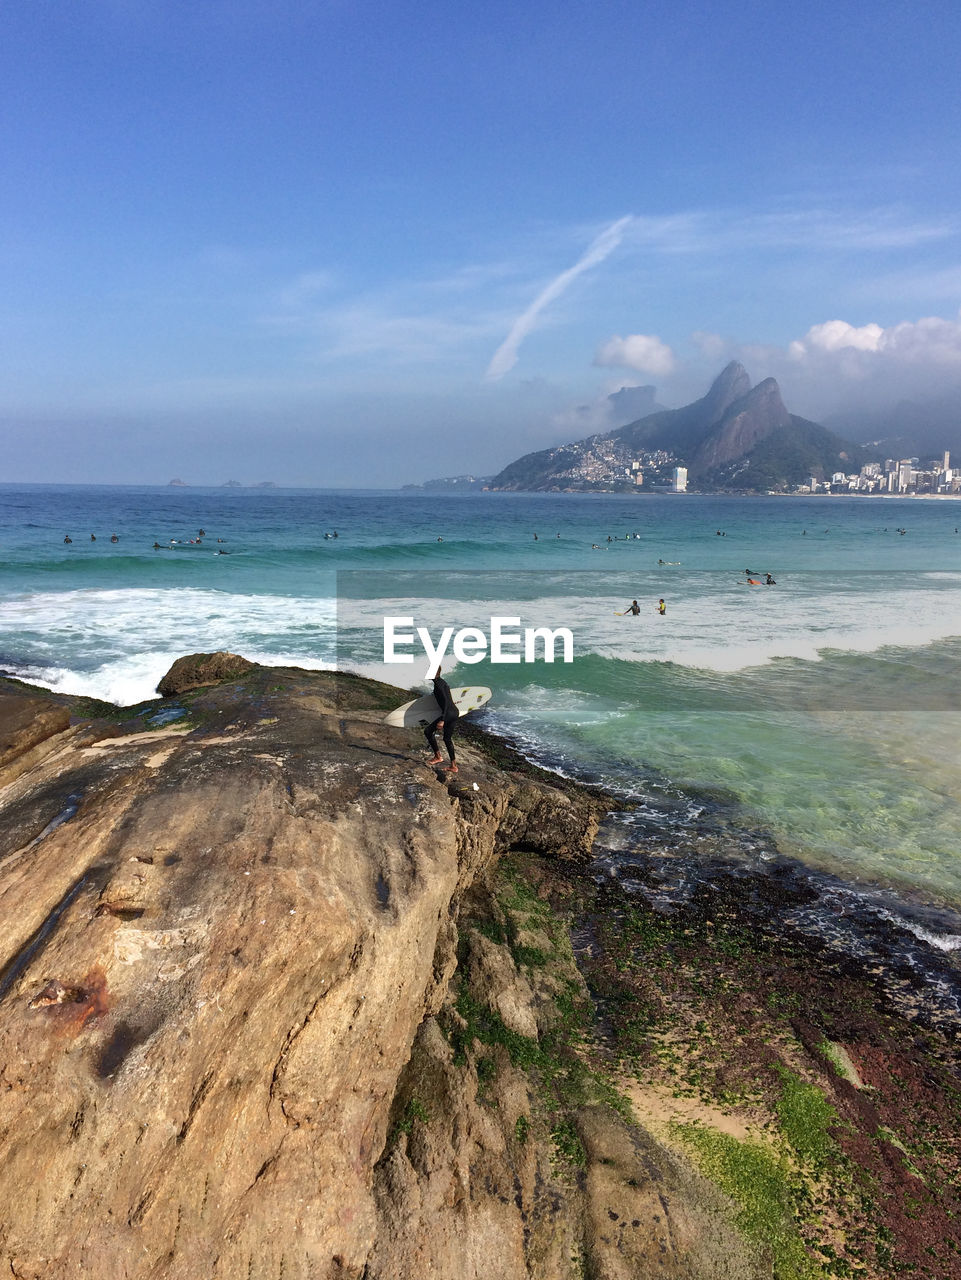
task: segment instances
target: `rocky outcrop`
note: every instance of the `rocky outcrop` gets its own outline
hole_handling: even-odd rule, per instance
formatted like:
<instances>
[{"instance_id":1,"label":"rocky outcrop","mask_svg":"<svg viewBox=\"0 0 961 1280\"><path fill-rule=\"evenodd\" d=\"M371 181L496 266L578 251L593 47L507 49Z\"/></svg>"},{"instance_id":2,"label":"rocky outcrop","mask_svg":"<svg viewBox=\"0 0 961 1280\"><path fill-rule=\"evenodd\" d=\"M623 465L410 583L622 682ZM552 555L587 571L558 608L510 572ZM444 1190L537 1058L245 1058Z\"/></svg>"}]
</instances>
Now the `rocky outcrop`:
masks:
<instances>
[{"instance_id":1,"label":"rocky outcrop","mask_svg":"<svg viewBox=\"0 0 961 1280\"><path fill-rule=\"evenodd\" d=\"M626 867L588 858L606 798L545 774L465 723L456 778L425 767L419 732L385 727L382 714L403 695L361 678L252 667L244 675L185 694L160 709L99 707L0 680L0 715L11 772L0 785L0 1272L22 1280L65 1280L81 1274L137 1280L367 1280L432 1275L468 1280L747 1280L813 1273L825 1258L869 1280L912 1269L958 1280L958 1154L945 1121L957 1107L957 1058L946 1038L876 995L873 958L863 979L851 957L815 945L808 956L788 921L812 896L808 880L727 863L702 833L636 846ZM684 888L665 910L661 889L681 868ZM954 992L949 956L938 987ZM907 965L891 981L904 996Z\"/></svg>"},{"instance_id":2,"label":"rocky outcrop","mask_svg":"<svg viewBox=\"0 0 961 1280\"><path fill-rule=\"evenodd\" d=\"M460 778L448 785L423 766L410 731L387 729L362 695L348 717L343 688L330 678L257 669L246 680L194 696L188 724L99 738L81 736L0 791L0 1256L13 1276L239 1277L360 1277L376 1253L382 1276L395 1276L388 1216L375 1190L375 1169L384 1158L399 1080L416 1042L429 1044L457 965L457 920L463 895L482 883L499 851L518 838L534 844L532 817L557 807L565 852L575 855L591 846L599 805L575 806L538 780L507 776L466 748ZM483 1182L472 1182L469 1159L460 1167L476 1205L465 1220L477 1246L500 1237ZM537 1175L546 1196L551 1170L544 1160ZM521 1257L515 1275L536 1274Z\"/></svg>"},{"instance_id":3,"label":"rocky outcrop","mask_svg":"<svg viewBox=\"0 0 961 1280\"><path fill-rule=\"evenodd\" d=\"M239 677L252 669L253 664L243 657L223 651L210 654L194 654L178 658L158 684L157 690L163 697L171 697L191 690L216 684L222 681Z\"/></svg>"},{"instance_id":4,"label":"rocky outcrop","mask_svg":"<svg viewBox=\"0 0 961 1280\"><path fill-rule=\"evenodd\" d=\"M729 405L717 424L698 447L691 462L691 474L697 476L732 460L744 457L759 442L778 430L790 425L790 416L782 401L776 379L768 378Z\"/></svg>"},{"instance_id":5,"label":"rocky outcrop","mask_svg":"<svg viewBox=\"0 0 961 1280\"><path fill-rule=\"evenodd\" d=\"M916 1021L907 962L892 966L888 994L875 990L877 960L804 943L792 920L813 889L786 866L750 873L699 832L642 842L623 866L602 855L583 871L607 798L541 772L466 722L456 778L426 768L418 731L387 729L382 714L403 695L361 678L255 668L162 706L117 709L0 681L0 716L9 771L0 777L0 1273L35 1280L87 1275L142 1280L386 1280L423 1275L483 1280L745 1280L837 1270L875 1280L908 1270L958 1280L959 1161L949 1121L957 1107L958 1056L937 1022ZM955 1011L956 972L943 954L936 987ZM664 886L684 885L665 907Z\"/></svg>"},{"instance_id":6,"label":"rocky outcrop","mask_svg":"<svg viewBox=\"0 0 961 1280\"><path fill-rule=\"evenodd\" d=\"M44 697L10 692L0 703L0 784L11 781L31 768L54 748L56 739L69 728L70 712L66 707Z\"/></svg>"}]
</instances>

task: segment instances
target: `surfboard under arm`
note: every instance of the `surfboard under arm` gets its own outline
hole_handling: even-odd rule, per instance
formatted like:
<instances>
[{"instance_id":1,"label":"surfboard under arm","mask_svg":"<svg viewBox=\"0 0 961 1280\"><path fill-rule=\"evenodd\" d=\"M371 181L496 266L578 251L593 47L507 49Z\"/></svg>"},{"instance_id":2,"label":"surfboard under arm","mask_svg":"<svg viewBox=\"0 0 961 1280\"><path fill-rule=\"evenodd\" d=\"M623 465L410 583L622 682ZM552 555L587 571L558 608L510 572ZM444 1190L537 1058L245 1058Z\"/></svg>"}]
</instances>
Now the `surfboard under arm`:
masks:
<instances>
[{"instance_id":1,"label":"surfboard under arm","mask_svg":"<svg viewBox=\"0 0 961 1280\"><path fill-rule=\"evenodd\" d=\"M433 694L428 694L404 704L389 713L385 718L385 723L394 727L410 727L425 726L441 718L441 710ZM454 702L462 716L490 701L492 694L490 688L469 686L452 688L451 693Z\"/></svg>"}]
</instances>

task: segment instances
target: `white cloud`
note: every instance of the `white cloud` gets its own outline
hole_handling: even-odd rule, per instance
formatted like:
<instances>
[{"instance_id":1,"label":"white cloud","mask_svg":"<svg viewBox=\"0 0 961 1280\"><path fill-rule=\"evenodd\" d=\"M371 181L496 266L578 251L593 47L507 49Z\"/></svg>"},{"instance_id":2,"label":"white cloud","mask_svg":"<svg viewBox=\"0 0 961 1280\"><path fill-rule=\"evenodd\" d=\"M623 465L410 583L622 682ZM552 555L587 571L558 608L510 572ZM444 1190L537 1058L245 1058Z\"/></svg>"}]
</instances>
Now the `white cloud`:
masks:
<instances>
[{"instance_id":1,"label":"white cloud","mask_svg":"<svg viewBox=\"0 0 961 1280\"><path fill-rule=\"evenodd\" d=\"M628 216L617 220L597 235L580 259L571 267L560 273L544 287L529 306L514 322L507 336L495 352L487 369L487 378L494 380L501 378L516 364L521 343L535 327L542 311L565 292L579 275L602 262L618 247L632 218Z\"/></svg>"},{"instance_id":2,"label":"white cloud","mask_svg":"<svg viewBox=\"0 0 961 1280\"><path fill-rule=\"evenodd\" d=\"M843 408L878 409L904 399L929 399L961 392L961 314L949 318L930 316L886 326L873 322L857 325L836 318L811 326L803 336L784 345L729 343L726 356L742 362L755 382L769 376L777 377L786 403L792 411L818 420Z\"/></svg>"},{"instance_id":3,"label":"white cloud","mask_svg":"<svg viewBox=\"0 0 961 1280\"><path fill-rule=\"evenodd\" d=\"M889 366L901 364L961 367L961 317L952 320L939 317L925 317L913 322L906 321L887 328L871 323L858 327L841 320L834 320L812 326L803 338L789 343L788 354L796 362L822 361L826 357L859 353L860 366L865 372L881 363ZM851 363L849 359L843 367L851 369Z\"/></svg>"},{"instance_id":4,"label":"white cloud","mask_svg":"<svg viewBox=\"0 0 961 1280\"><path fill-rule=\"evenodd\" d=\"M811 327L803 340L791 342L788 353L795 359L802 359L812 350L832 352L848 349L863 351L879 351L884 337L884 329L874 322L857 328L842 320L833 320Z\"/></svg>"},{"instance_id":5,"label":"white cloud","mask_svg":"<svg viewBox=\"0 0 961 1280\"><path fill-rule=\"evenodd\" d=\"M632 334L626 337L614 336L601 346L595 355L594 364L603 367L626 367L642 373L664 376L673 372L676 363L673 350L655 335Z\"/></svg>"}]
</instances>

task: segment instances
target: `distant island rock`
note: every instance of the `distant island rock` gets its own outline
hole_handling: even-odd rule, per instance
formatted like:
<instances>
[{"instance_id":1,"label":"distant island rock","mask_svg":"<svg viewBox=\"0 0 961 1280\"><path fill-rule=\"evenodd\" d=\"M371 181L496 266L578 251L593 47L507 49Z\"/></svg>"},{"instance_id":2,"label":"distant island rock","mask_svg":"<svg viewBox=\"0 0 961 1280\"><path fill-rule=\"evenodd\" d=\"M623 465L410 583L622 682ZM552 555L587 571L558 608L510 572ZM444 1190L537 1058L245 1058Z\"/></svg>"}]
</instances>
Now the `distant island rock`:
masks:
<instances>
[{"instance_id":1,"label":"distant island rock","mask_svg":"<svg viewBox=\"0 0 961 1280\"><path fill-rule=\"evenodd\" d=\"M220 487L227 488L242 488L241 483L235 480L229 480Z\"/></svg>"},{"instance_id":2,"label":"distant island rock","mask_svg":"<svg viewBox=\"0 0 961 1280\"><path fill-rule=\"evenodd\" d=\"M168 483L168 487L189 487L186 482L179 478L173 478Z\"/></svg>"},{"instance_id":3,"label":"distant island rock","mask_svg":"<svg viewBox=\"0 0 961 1280\"><path fill-rule=\"evenodd\" d=\"M401 487L405 491L427 491L432 492L455 491L463 492L468 491L477 491L485 488L491 483L491 477L478 477L468 474L457 476L427 480L420 484L407 484Z\"/></svg>"}]
</instances>

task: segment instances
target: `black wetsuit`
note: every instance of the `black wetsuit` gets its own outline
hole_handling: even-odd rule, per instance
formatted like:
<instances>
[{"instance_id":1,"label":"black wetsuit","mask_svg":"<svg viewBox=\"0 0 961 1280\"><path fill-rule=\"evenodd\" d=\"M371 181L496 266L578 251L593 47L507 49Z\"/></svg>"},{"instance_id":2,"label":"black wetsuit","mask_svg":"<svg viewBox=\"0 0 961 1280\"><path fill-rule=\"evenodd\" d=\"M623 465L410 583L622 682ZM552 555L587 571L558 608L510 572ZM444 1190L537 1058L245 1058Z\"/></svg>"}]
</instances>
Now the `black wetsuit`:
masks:
<instances>
[{"instance_id":1,"label":"black wetsuit","mask_svg":"<svg viewBox=\"0 0 961 1280\"><path fill-rule=\"evenodd\" d=\"M451 762L455 763L455 753L451 735L456 729L459 718L459 712L453 699L449 685L439 676L433 680L433 692L440 711L438 718L425 727L425 737L435 757L439 755L439 751L436 733L439 720L443 720L443 740Z\"/></svg>"}]
</instances>

